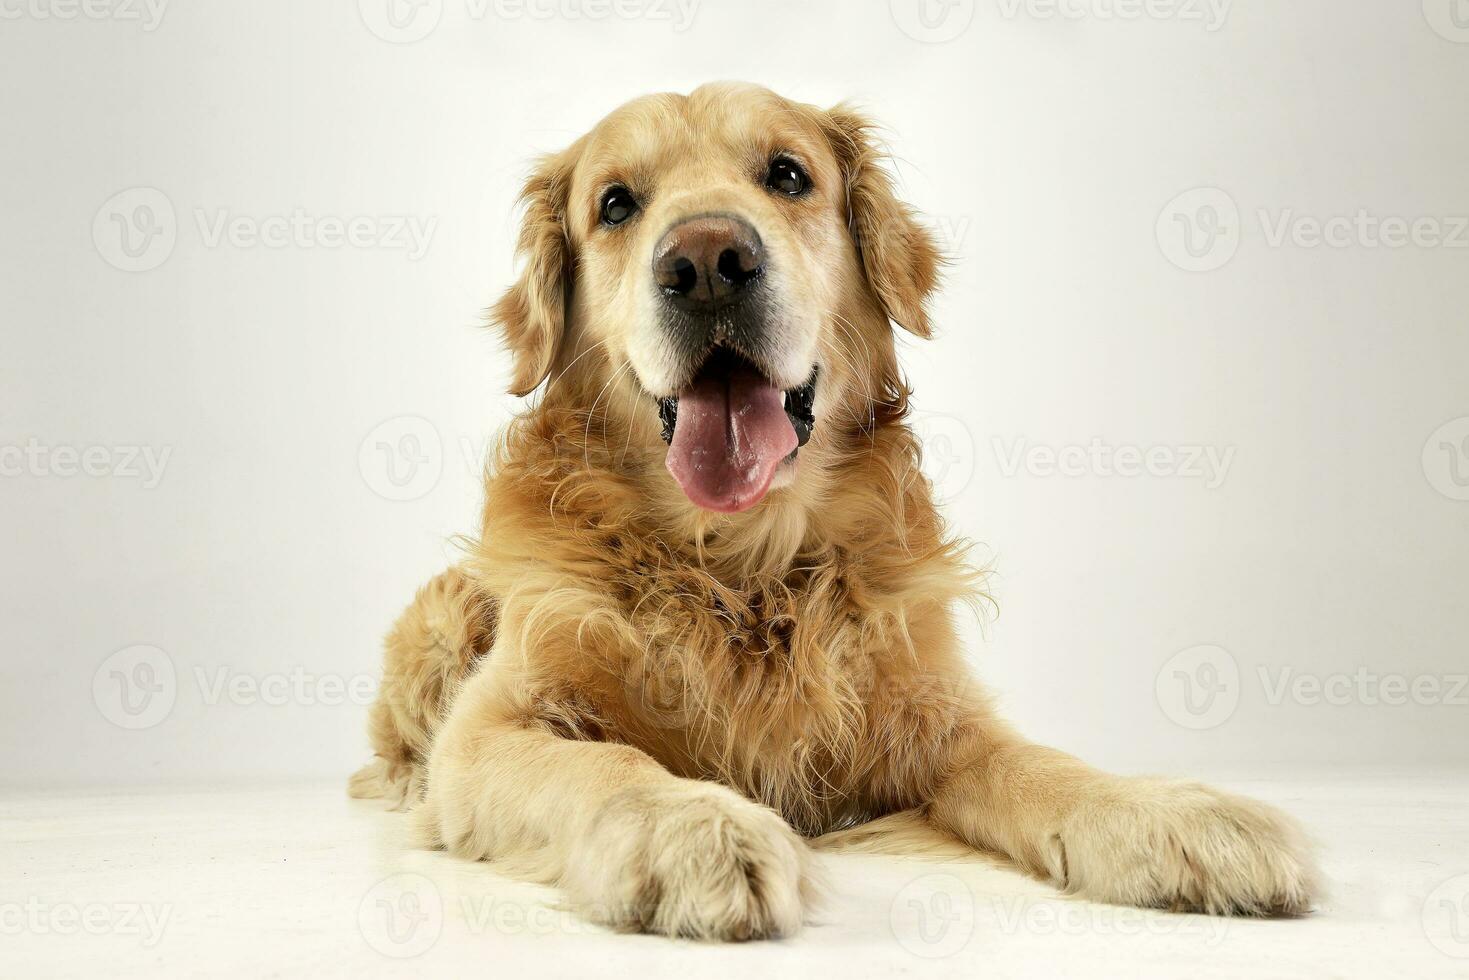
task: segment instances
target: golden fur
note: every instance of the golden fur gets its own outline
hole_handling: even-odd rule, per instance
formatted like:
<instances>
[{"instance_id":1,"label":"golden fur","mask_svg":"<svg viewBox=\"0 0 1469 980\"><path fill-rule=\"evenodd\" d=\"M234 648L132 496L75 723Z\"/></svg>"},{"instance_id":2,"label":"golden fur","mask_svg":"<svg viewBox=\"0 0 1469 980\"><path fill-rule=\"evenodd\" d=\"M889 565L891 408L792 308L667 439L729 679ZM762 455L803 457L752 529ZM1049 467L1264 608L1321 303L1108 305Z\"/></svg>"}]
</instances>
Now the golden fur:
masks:
<instances>
[{"instance_id":1,"label":"golden fur","mask_svg":"<svg viewBox=\"0 0 1469 980\"><path fill-rule=\"evenodd\" d=\"M492 312L515 358L513 392L543 392L508 428L487 476L482 528L462 564L427 584L388 636L383 691L370 719L375 761L352 779L352 792L409 807L430 844L560 885L586 914L616 927L731 940L794 932L811 900L810 837L862 847L879 838L919 849L939 836L1003 854L1027 871L1094 899L1220 913L1299 912L1309 907L1313 872L1295 825L1271 808L1195 785L1108 775L1020 738L998 719L962 660L953 620L955 604L980 598L979 578L936 510L906 418L908 394L896 362L891 323L927 338L925 302L937 279L939 252L912 212L895 197L870 123L852 109L802 106L755 87L721 85L642 99L620 108L567 150L543 160L526 185L522 275ZM791 374L819 363L818 422L790 480L746 512L726 516L694 509L667 474L650 391L665 382L657 334L647 307L646 264L653 237L677 216L716 207L749 217L786 273L779 284ZM596 227L597 200L609 179L640 187L646 202L642 225L613 236ZM799 155L816 189L803 200L773 200L757 173L773 151Z\"/></svg>"}]
</instances>

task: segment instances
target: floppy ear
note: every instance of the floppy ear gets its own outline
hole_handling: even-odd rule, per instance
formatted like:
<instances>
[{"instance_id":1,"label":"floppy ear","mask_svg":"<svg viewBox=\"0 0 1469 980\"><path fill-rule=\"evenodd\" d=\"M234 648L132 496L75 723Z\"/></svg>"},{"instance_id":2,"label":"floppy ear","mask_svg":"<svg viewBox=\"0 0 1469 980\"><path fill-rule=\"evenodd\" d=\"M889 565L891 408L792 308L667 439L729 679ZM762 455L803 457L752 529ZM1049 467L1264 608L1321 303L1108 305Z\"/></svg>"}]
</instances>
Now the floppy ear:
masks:
<instances>
[{"instance_id":1,"label":"floppy ear","mask_svg":"<svg viewBox=\"0 0 1469 980\"><path fill-rule=\"evenodd\" d=\"M509 393L519 396L528 395L547 377L555 361L564 330L572 259L564 222L570 172L562 157L544 157L524 186L521 197L525 210L515 253L524 263L521 275L489 312L489 320L500 328L513 358L513 374Z\"/></svg>"},{"instance_id":2,"label":"floppy ear","mask_svg":"<svg viewBox=\"0 0 1469 980\"><path fill-rule=\"evenodd\" d=\"M884 166L886 155L877 141L877 125L845 103L826 111L828 137L834 150L845 181L849 227L856 245L864 274L890 319L918 337L932 336L925 303L936 285L943 259L931 232L917 221L917 213L894 195L891 177Z\"/></svg>"}]
</instances>

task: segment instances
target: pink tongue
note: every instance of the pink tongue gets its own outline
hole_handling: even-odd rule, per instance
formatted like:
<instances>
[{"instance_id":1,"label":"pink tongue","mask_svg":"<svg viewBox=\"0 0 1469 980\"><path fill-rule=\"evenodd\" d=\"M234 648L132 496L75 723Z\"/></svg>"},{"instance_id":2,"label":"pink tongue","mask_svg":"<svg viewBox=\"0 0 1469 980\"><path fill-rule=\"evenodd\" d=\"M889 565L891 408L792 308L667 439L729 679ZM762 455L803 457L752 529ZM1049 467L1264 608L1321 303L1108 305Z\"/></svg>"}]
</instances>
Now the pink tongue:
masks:
<instances>
[{"instance_id":1,"label":"pink tongue","mask_svg":"<svg viewBox=\"0 0 1469 980\"><path fill-rule=\"evenodd\" d=\"M798 438L783 406L782 392L752 370L737 367L728 377L699 378L679 394L675 428L666 460L667 467L693 504L709 510L731 513L748 509L764 497L780 462L798 447Z\"/></svg>"}]
</instances>

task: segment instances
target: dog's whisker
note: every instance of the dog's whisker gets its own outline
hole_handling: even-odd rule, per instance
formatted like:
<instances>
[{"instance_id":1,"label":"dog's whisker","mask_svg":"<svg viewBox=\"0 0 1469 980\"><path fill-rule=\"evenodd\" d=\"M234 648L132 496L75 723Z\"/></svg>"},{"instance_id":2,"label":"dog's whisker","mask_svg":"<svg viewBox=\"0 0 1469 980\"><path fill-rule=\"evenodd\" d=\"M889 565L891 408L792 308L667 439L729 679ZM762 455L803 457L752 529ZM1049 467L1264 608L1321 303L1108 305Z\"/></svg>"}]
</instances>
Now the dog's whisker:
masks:
<instances>
[{"instance_id":1,"label":"dog's whisker","mask_svg":"<svg viewBox=\"0 0 1469 980\"><path fill-rule=\"evenodd\" d=\"M622 375L631 369L631 365L628 361L615 371L602 386L587 413L583 443L584 464L589 473L592 469L590 457L591 433L591 426L602 398L610 387L620 379ZM604 412L604 423L602 431L604 441L606 436L606 425L607 417Z\"/></svg>"},{"instance_id":2,"label":"dog's whisker","mask_svg":"<svg viewBox=\"0 0 1469 980\"><path fill-rule=\"evenodd\" d=\"M554 386L564 378L572 377L572 369L586 356L599 349L606 350L607 340L593 342L579 353L575 358L548 380L547 389L548 393Z\"/></svg>"}]
</instances>

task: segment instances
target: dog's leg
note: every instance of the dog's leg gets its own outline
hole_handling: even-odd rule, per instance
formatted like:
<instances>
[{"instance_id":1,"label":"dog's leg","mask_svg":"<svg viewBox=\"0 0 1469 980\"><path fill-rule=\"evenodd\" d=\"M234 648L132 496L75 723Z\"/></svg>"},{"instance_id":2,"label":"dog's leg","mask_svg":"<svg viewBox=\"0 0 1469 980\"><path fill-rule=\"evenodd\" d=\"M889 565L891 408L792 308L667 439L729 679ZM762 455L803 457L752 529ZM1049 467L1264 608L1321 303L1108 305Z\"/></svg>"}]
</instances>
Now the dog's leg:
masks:
<instances>
[{"instance_id":1,"label":"dog's leg","mask_svg":"<svg viewBox=\"0 0 1469 980\"><path fill-rule=\"evenodd\" d=\"M1266 805L1190 782L1111 775L1094 769L1061 752L1024 742L996 722L987 722L964 754L971 760L944 783L931 802L928 815L936 825L977 847L1000 851L1037 876L1047 878L1070 893L1105 902L1219 914L1297 914L1310 909L1315 878L1309 846L1291 818Z\"/></svg>"},{"instance_id":2,"label":"dog's leg","mask_svg":"<svg viewBox=\"0 0 1469 980\"><path fill-rule=\"evenodd\" d=\"M416 815L432 842L464 857L502 861L513 872L560 884L580 912L607 925L687 937L735 940L789 935L800 928L810 860L808 848L777 813L717 784L673 776L643 751L625 744L581 740L576 709L528 683L496 649L484 667L465 684L437 739L430 759L426 796Z\"/></svg>"},{"instance_id":3,"label":"dog's leg","mask_svg":"<svg viewBox=\"0 0 1469 980\"><path fill-rule=\"evenodd\" d=\"M457 568L450 568L423 585L385 638L383 674L377 697L369 712L368 732L375 758L350 778L349 796L384 799L395 809L408 809L420 797L422 772L434 735L460 682L472 671L493 640L496 621L496 603L475 588L470 578Z\"/></svg>"}]
</instances>

